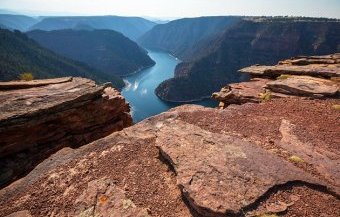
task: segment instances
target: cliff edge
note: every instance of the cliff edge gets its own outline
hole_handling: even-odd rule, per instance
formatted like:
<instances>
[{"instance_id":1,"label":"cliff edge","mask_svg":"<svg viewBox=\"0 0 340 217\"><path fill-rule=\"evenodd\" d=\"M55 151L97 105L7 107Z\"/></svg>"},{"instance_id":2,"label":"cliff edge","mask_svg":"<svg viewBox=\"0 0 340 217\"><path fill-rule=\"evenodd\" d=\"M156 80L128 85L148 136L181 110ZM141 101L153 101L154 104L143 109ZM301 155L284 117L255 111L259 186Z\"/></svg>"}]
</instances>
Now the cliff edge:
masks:
<instances>
[{"instance_id":1,"label":"cliff edge","mask_svg":"<svg viewBox=\"0 0 340 217\"><path fill-rule=\"evenodd\" d=\"M108 135L114 131L121 130L126 127L132 125L132 120L129 113L130 109L124 98L120 94L108 84L104 85L96 85L94 81L88 79L73 77L41 80L26 81L0 82L0 177L0 185L4 185L18 178L34 168L37 164L57 151L64 147L77 147L81 146Z\"/></svg>"},{"instance_id":2,"label":"cliff edge","mask_svg":"<svg viewBox=\"0 0 340 217\"><path fill-rule=\"evenodd\" d=\"M279 62L278 64L273 66L255 65L241 69L239 72L248 74L252 77L249 81L231 84L224 87L218 92L212 94L212 97L220 102L220 107L224 108L231 104L241 104L249 102L257 103L276 98L289 98L296 97L312 99L323 99L330 98L339 99L340 95L340 54L336 53L331 55L317 56L300 56Z\"/></svg>"},{"instance_id":3,"label":"cliff edge","mask_svg":"<svg viewBox=\"0 0 340 217\"><path fill-rule=\"evenodd\" d=\"M177 217L202 216L264 216L268 215L297 216L336 216L340 212L339 195L339 146L339 111L333 108L339 100L278 99L258 104L233 105L223 110L207 108L191 105L182 106L146 120L75 150L68 148L63 149L43 162L25 177L0 191L0 215L5 216L10 214L17 215L19 211L24 212L29 216L171 216Z\"/></svg>"}]
</instances>

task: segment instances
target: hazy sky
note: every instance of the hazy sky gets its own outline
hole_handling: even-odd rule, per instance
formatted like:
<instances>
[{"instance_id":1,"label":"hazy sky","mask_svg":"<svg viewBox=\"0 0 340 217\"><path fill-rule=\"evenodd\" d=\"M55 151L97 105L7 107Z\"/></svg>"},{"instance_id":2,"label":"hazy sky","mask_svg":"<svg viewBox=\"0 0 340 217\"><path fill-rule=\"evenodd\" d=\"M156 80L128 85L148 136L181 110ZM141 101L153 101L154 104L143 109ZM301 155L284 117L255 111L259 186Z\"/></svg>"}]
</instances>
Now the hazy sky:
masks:
<instances>
[{"instance_id":1,"label":"hazy sky","mask_svg":"<svg viewBox=\"0 0 340 217\"><path fill-rule=\"evenodd\" d=\"M279 15L302 16L327 17L340 18L340 0L0 0L0 8L16 11L24 12L37 13L41 15L50 15L54 14L59 15L63 14L88 15L114 15L137 16L168 17L190 17L210 15Z\"/></svg>"}]
</instances>

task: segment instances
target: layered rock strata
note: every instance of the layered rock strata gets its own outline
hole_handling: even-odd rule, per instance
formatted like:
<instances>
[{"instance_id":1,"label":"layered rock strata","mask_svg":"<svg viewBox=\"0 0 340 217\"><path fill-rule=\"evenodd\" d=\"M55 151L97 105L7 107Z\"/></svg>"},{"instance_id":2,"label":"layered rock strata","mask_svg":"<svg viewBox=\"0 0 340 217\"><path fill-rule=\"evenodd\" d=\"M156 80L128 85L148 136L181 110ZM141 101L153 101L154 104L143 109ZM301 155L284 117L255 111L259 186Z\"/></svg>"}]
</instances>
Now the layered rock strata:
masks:
<instances>
[{"instance_id":1,"label":"layered rock strata","mask_svg":"<svg viewBox=\"0 0 340 217\"><path fill-rule=\"evenodd\" d=\"M309 57L303 56L293 58L284 61L280 61L278 65L272 66L265 66L255 65L239 70L240 73L249 73L252 77L251 81L231 84L221 89L221 91L213 94L212 97L220 102L220 107L223 108L231 104L240 104L248 102L259 102L267 100L274 97L296 97L319 98L339 98L340 88L339 82L340 74L340 54L332 54L334 55L318 56L313 56Z\"/></svg>"},{"instance_id":2,"label":"layered rock strata","mask_svg":"<svg viewBox=\"0 0 340 217\"><path fill-rule=\"evenodd\" d=\"M0 185L4 185L12 180L16 179L31 169L36 165L53 153L64 147L78 147L108 135L115 131L121 130L126 127L132 125L132 121L129 111L129 106L119 92L112 88L110 84L102 85L96 85L94 81L82 78L63 78L22 82L0 82L0 181Z\"/></svg>"}]
</instances>

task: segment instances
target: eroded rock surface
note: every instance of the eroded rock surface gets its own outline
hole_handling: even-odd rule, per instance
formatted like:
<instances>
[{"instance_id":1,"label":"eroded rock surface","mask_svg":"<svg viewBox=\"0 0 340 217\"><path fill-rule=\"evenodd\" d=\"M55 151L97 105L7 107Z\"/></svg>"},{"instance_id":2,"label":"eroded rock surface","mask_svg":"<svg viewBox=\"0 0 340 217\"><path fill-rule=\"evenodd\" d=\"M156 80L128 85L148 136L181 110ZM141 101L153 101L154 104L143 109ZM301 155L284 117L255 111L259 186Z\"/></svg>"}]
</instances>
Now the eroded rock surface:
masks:
<instances>
[{"instance_id":1,"label":"eroded rock surface","mask_svg":"<svg viewBox=\"0 0 340 217\"><path fill-rule=\"evenodd\" d=\"M274 155L270 155L267 151L256 145L242 140L235 136L222 135L213 133L192 125L184 124L179 121L174 121L173 124L177 126L175 130L171 125L162 126L159 133L155 144L160 148L162 154L168 161L175 170L177 177L177 183L182 189L189 202L198 212L204 216L217 216L225 214L237 214L244 208L250 205L271 188L276 185L281 185L291 181L298 180L312 183L316 183L316 180L302 170L295 167L291 164Z\"/></svg>"},{"instance_id":2,"label":"eroded rock surface","mask_svg":"<svg viewBox=\"0 0 340 217\"><path fill-rule=\"evenodd\" d=\"M129 106L119 92L112 88L109 84L103 85L97 85L91 80L80 78L60 78L25 82L0 82L0 185L3 185L16 178L31 169L38 163L53 153L64 147L78 147L100 138L106 136L115 131L120 130L132 124L132 120L129 111Z\"/></svg>"},{"instance_id":3,"label":"eroded rock surface","mask_svg":"<svg viewBox=\"0 0 340 217\"><path fill-rule=\"evenodd\" d=\"M240 104L249 102L256 103L268 100L272 98L298 97L319 98L325 98L330 97L335 98L339 98L340 94L340 85L339 81L340 73L340 54L332 54L334 55L303 57L298 57L279 62L279 64L275 66L264 66L256 65L239 70L242 73L248 73L253 77L250 81L231 84L221 89L221 91L213 94L212 97L220 102L220 107L224 108L231 104Z\"/></svg>"},{"instance_id":4,"label":"eroded rock surface","mask_svg":"<svg viewBox=\"0 0 340 217\"><path fill-rule=\"evenodd\" d=\"M142 122L75 150L67 148L60 151L43 162L25 177L0 191L0 217L22 210L28 210L32 216L71 216L98 204L102 201L107 201L106 211L120 203L108 192L115 191L131 205L133 214L146 212L150 216L228 216L234 214L241 216L278 212L284 216L301 216L301 213L307 213L311 216L322 216L323 212L330 216L337 216L340 211L339 195L340 189L339 146L340 142L338 121L340 114L333 106L340 103L339 100L308 100L297 98L284 98L257 104L232 105L223 110L213 109L190 105L178 107ZM125 216L117 210L117 216Z\"/></svg>"},{"instance_id":5,"label":"eroded rock surface","mask_svg":"<svg viewBox=\"0 0 340 217\"><path fill-rule=\"evenodd\" d=\"M126 192L115 185L113 180L102 178L98 180L94 180L88 183L87 187L83 193L76 199L75 203L76 211L71 215L76 216L97 216L114 217L118 216L125 217L143 217L148 216L147 210L138 208L125 194Z\"/></svg>"},{"instance_id":6,"label":"eroded rock surface","mask_svg":"<svg viewBox=\"0 0 340 217\"><path fill-rule=\"evenodd\" d=\"M340 87L337 83L330 80L318 78L307 76L288 76L284 79L280 79L266 83L266 88L273 92L299 96L322 97L330 97L338 95L340 90Z\"/></svg>"},{"instance_id":7,"label":"eroded rock surface","mask_svg":"<svg viewBox=\"0 0 340 217\"><path fill-rule=\"evenodd\" d=\"M29 81L16 81L4 82L0 82L0 90L23 89L26 88L30 88L44 86L54 84L58 84L62 83L71 82L73 78L71 77L65 77L63 78L45 79L40 79Z\"/></svg>"},{"instance_id":8,"label":"eroded rock surface","mask_svg":"<svg viewBox=\"0 0 340 217\"><path fill-rule=\"evenodd\" d=\"M336 54L323 56L299 57L293 58L289 60L281 61L278 65L272 66L266 66L256 65L244 68L238 71L244 73L248 73L254 76L263 76L276 77L282 74L295 75L304 75L326 77L326 78L335 77L340 77L340 54Z\"/></svg>"},{"instance_id":9,"label":"eroded rock surface","mask_svg":"<svg viewBox=\"0 0 340 217\"><path fill-rule=\"evenodd\" d=\"M221 102L220 108L221 107L225 107L231 104L241 104L249 102L257 103L261 101L260 95L265 92L265 85L270 81L269 79L255 78L247 82L235 83L229 85L223 88L222 88L220 92L213 93L212 98L216 100Z\"/></svg>"}]
</instances>

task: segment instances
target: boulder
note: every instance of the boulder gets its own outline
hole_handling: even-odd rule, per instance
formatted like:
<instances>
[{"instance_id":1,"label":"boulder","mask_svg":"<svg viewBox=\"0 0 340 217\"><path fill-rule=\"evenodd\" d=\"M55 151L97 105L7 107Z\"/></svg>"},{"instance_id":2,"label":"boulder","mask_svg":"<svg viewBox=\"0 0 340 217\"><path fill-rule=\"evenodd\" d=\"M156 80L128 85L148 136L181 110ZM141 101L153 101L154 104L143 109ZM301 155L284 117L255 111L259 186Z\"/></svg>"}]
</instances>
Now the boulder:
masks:
<instances>
[{"instance_id":1,"label":"boulder","mask_svg":"<svg viewBox=\"0 0 340 217\"><path fill-rule=\"evenodd\" d=\"M26 173L43 160L55 152L64 147L78 147L110 134L115 131L120 130L133 124L129 113L130 109L124 98L119 93L108 84L102 85L96 85L94 81L82 78L59 78L46 80L11 82L0 82L0 186L5 184L17 178Z\"/></svg>"}]
</instances>

